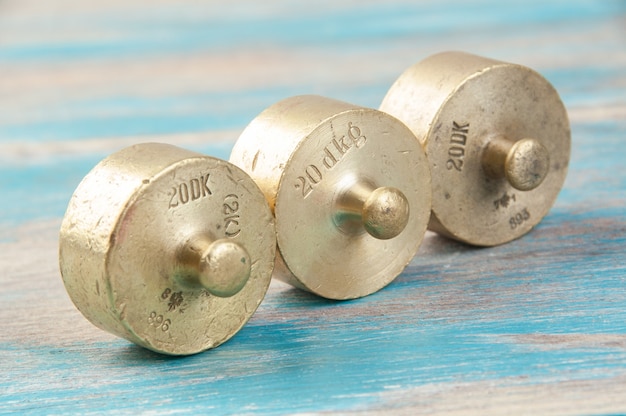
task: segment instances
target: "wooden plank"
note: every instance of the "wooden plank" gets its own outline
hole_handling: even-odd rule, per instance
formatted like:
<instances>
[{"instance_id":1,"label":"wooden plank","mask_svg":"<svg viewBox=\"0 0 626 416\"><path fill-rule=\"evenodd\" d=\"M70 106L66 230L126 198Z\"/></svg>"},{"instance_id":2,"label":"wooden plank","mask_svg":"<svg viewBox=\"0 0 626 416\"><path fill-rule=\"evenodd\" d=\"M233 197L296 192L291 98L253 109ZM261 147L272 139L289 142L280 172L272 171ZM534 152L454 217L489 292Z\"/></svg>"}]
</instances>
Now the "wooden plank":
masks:
<instances>
[{"instance_id":1,"label":"wooden plank","mask_svg":"<svg viewBox=\"0 0 626 416\"><path fill-rule=\"evenodd\" d=\"M248 1L226 5L216 2L119 1L87 2L55 0L0 2L0 188L4 203L0 204L0 371L0 413L252 413L269 414L330 412L464 414L626 414L626 172L622 139L626 133L626 7L620 2L480 2L328 1L305 4L277 0L269 5ZM255 316L233 339L216 349L190 357L172 358L151 353L93 327L72 305L60 279L57 263L57 233L65 207L76 184L99 159L122 147L144 141L168 142L225 158L241 130L261 109L290 94L317 93L376 108L392 81L409 65L432 53L453 48L528 65L544 74L562 95L572 121L573 149L568 179L552 211L532 233L506 245L485 249L468 247L429 233L418 255L392 285L369 297L347 302L330 302L275 282Z\"/></svg>"}]
</instances>

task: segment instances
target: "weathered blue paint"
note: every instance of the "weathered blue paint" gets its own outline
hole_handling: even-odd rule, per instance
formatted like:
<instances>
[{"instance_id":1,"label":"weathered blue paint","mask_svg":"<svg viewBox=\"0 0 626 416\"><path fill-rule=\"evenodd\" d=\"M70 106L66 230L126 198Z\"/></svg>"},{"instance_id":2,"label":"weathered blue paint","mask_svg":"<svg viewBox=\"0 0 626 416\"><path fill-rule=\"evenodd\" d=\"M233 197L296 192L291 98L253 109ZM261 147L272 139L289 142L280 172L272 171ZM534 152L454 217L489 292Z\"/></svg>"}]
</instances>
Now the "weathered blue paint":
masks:
<instances>
[{"instance_id":1,"label":"weathered blue paint","mask_svg":"<svg viewBox=\"0 0 626 416\"><path fill-rule=\"evenodd\" d=\"M200 16L190 16L188 9L175 6L167 7L152 7L139 14L129 16L103 15L92 16L79 27L87 27L96 33L125 33L124 37L85 40L73 43L60 43L24 44L0 48L0 60L15 61L67 60L102 58L122 58L161 54L165 50L183 52L223 51L233 47L268 45L278 45L284 47L299 47L312 44L324 45L337 43L362 45L365 40L368 47L375 47L381 39L419 35L435 35L447 32L451 27L460 32L474 32L477 26L487 26L497 30L526 29L528 25L583 24L596 20L604 20L624 11L623 2L609 1L600 4L592 1L510 2L504 8L490 1L471 2L450 1L445 4L430 5L422 3L402 2L398 5L378 4L361 5L354 1L348 7L339 5L331 9L322 5L282 5L276 14L262 13L260 18L251 13L236 20L224 16L225 12L210 5L199 8ZM75 25L75 16L58 15L52 24L61 28L67 25ZM20 22L9 22L12 28L21 28Z\"/></svg>"},{"instance_id":2,"label":"weathered blue paint","mask_svg":"<svg viewBox=\"0 0 626 416\"><path fill-rule=\"evenodd\" d=\"M3 357L21 364L11 383L0 386L6 393L4 402L14 410L47 409L62 412L80 409L111 409L132 411L143 406L156 406L163 412L180 408L202 410L217 409L221 413L240 412L246 409L272 413L348 409L375 399L375 393L429 383L488 380L506 377L553 380L608 376L626 370L626 318L625 265L606 273L616 255L624 248L624 230L597 229L594 233L616 233L595 239L594 253L568 257L568 275L551 272L563 266L552 261L575 248L584 253L587 249L570 244L545 252L532 252L555 232L562 232L571 241L584 237L593 226L584 214L573 227L557 218L546 222L516 245L488 249L472 249L440 239L434 244L448 246L443 252L432 246L428 256L417 256L404 274L388 288L367 298L341 303L327 301L295 290L271 295L248 325L228 343L215 350L187 358L166 358L120 341L93 344L41 345L22 351L23 345L0 344ZM497 263L501 255L507 259L508 269L494 272L486 262ZM467 272L473 263L483 264L484 274L467 276ZM532 269L523 269L529 257L542 256ZM537 344L542 335L547 342L552 336L558 343ZM622 334L621 342L612 340L610 334ZM569 346L567 335L574 336Z\"/></svg>"},{"instance_id":3,"label":"weathered blue paint","mask_svg":"<svg viewBox=\"0 0 626 416\"><path fill-rule=\"evenodd\" d=\"M508 389L520 384L535 389L519 395L526 413L547 414L552 402L563 406L563 413L626 413L626 273L626 120L626 78L624 22L626 7L621 1L439 2L335 2L258 4L251 2L218 7L209 3L154 4L140 0L135 4L114 3L92 13L87 5L56 15L0 4L0 220L0 413L243 413L274 414L382 409L411 411L405 399L417 395L433 415L447 409L428 406L432 398L419 389L431 386L451 403L465 403L458 386L501 386L495 413L516 413L506 407ZM461 49L530 66L542 73L558 89L572 117L572 157L565 185L549 215L527 236L502 246L479 250L429 234L419 254L389 287L364 299L337 303L275 284L251 321L232 340L212 351L185 358L163 357L93 329L70 304L56 267L56 233L69 198L81 178L102 158L119 148L119 137L134 143L166 135L174 143L178 133L239 131L265 107L292 94L317 93L376 108L390 83L411 63L442 49ZM179 86L176 69L146 65L151 62L176 64L196 55L209 58L208 63L232 62L218 83L207 82L215 73L210 65ZM187 140L184 147L226 159L233 144L230 132L227 139ZM148 79L117 86L114 68L144 65ZM588 399L566 396L574 379L589 391ZM86 74L84 83L68 81L74 65ZM461 408L475 415L490 407L487 401ZM536 394L545 389L558 389L548 402ZM80 148L96 140L102 144L94 150Z\"/></svg>"}]
</instances>

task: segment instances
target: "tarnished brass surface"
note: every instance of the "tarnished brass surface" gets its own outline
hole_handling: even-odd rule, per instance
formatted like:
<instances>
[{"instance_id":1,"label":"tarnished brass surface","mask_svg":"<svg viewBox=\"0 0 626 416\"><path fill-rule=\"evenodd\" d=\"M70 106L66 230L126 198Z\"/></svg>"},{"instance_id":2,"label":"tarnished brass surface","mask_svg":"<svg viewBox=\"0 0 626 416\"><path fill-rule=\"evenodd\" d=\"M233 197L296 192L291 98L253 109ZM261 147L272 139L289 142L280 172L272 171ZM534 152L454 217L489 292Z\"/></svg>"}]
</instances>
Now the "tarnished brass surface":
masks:
<instances>
[{"instance_id":1,"label":"tarnished brass surface","mask_svg":"<svg viewBox=\"0 0 626 416\"><path fill-rule=\"evenodd\" d=\"M424 150L407 127L387 114L319 96L299 96L280 101L262 112L242 133L231 154L230 161L243 169L258 183L275 212L278 248L275 277L326 298L337 299L358 298L372 293L387 285L401 272L417 251L426 230L431 203L430 174Z\"/></svg>"},{"instance_id":2,"label":"tarnished brass surface","mask_svg":"<svg viewBox=\"0 0 626 416\"><path fill-rule=\"evenodd\" d=\"M248 321L265 295L273 269L276 245L273 216L262 193L247 174L227 162L168 145L149 143L126 148L101 161L81 182L71 199L60 230L60 268L66 288L74 304L96 326L154 351L175 355L193 354L219 345L229 339Z\"/></svg>"},{"instance_id":3,"label":"tarnished brass surface","mask_svg":"<svg viewBox=\"0 0 626 416\"><path fill-rule=\"evenodd\" d=\"M382 102L380 109L402 120L425 146L430 162L433 181L433 206L429 228L445 235L474 245L491 246L507 242L525 234L545 216L553 204L564 182L570 157L570 129L566 111L556 91L541 75L526 67L458 52L446 52L429 57L405 71L393 85Z\"/></svg>"}]
</instances>

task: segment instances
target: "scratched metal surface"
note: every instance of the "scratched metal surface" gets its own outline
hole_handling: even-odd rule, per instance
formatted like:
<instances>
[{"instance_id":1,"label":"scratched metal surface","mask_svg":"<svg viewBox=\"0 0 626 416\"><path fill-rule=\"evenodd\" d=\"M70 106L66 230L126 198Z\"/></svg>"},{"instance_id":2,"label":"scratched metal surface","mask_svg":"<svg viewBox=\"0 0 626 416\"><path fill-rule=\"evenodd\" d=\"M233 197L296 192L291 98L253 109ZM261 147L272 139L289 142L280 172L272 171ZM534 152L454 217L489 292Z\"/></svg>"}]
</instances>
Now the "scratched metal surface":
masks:
<instances>
[{"instance_id":1,"label":"scratched metal surface","mask_svg":"<svg viewBox=\"0 0 626 416\"><path fill-rule=\"evenodd\" d=\"M253 2L90 1L56 0L46 2L0 0L0 239L0 413L170 413L191 412L280 414L330 412L461 414L626 414L626 88L626 4L622 1L474 1L385 1ZM74 308L64 290L57 267L57 231L71 192L99 159L126 145L146 141L163 141L226 158L239 132L262 109L283 97L312 92L376 108L390 84L407 66L433 53L452 48L531 66L548 78L561 94L572 121L573 151L568 179L552 211L533 232L505 246L477 250L430 234L415 259L393 284L371 297L348 302L329 302L275 283L251 322L229 342L214 350L186 358L170 358L154 354L92 327Z\"/></svg>"}]
</instances>

